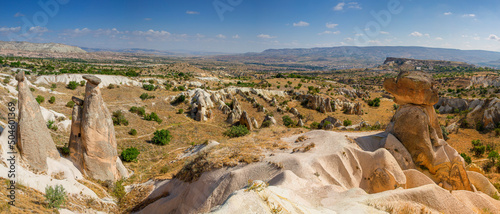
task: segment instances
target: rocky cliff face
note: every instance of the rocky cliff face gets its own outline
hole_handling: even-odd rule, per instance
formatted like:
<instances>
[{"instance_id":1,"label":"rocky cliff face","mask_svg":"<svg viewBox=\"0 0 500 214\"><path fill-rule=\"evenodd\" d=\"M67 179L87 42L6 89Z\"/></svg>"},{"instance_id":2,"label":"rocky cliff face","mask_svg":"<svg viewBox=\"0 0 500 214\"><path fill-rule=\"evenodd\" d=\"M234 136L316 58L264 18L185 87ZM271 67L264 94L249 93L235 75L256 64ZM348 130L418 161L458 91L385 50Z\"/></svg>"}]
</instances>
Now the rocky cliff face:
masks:
<instances>
[{"instance_id":1,"label":"rocky cliff face","mask_svg":"<svg viewBox=\"0 0 500 214\"><path fill-rule=\"evenodd\" d=\"M19 42L8 42L0 41L0 50L13 50L18 51L39 52L62 53L85 53L87 52L78 47L61 44L53 43L41 43Z\"/></svg>"},{"instance_id":2,"label":"rocky cliff face","mask_svg":"<svg viewBox=\"0 0 500 214\"><path fill-rule=\"evenodd\" d=\"M17 75L16 78L18 82L18 91L19 120L17 130L18 140L17 145L23 159L29 166L34 171L42 172L47 170L47 158L59 159L60 157L41 112L40 107L31 92L28 84L24 75L24 71L20 71Z\"/></svg>"},{"instance_id":3,"label":"rocky cliff face","mask_svg":"<svg viewBox=\"0 0 500 214\"><path fill-rule=\"evenodd\" d=\"M438 102L438 90L434 87L434 83L432 77L424 72L414 71L403 71L398 75L397 79L387 79L384 83L384 88L395 97L395 102L401 105L393 117L386 131L395 136L404 146L408 150L416 166L419 166L424 171L428 170L433 180L445 189L454 190L472 190L472 186L467 176L463 160L458 153L443 140L442 134L433 105Z\"/></svg>"},{"instance_id":4,"label":"rocky cliff face","mask_svg":"<svg viewBox=\"0 0 500 214\"><path fill-rule=\"evenodd\" d=\"M129 175L127 171L118 157L116 147L117 147L114 128L111 116L104 102L98 87L101 80L95 76L89 75L82 76L87 82L84 102L77 99L74 106L73 113L70 142L69 143L71 159L82 172L93 179L105 181L110 180L114 181Z\"/></svg>"}]
</instances>

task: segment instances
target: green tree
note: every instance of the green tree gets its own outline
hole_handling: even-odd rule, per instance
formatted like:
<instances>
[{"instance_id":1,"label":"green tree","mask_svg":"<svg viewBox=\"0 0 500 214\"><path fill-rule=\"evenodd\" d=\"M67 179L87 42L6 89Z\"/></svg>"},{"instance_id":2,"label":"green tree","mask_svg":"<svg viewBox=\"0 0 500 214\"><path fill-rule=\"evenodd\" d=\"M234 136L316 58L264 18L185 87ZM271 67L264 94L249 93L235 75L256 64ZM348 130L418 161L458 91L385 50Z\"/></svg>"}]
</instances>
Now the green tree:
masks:
<instances>
[{"instance_id":1,"label":"green tree","mask_svg":"<svg viewBox=\"0 0 500 214\"><path fill-rule=\"evenodd\" d=\"M154 132L154 135L151 141L153 144L160 145L166 145L170 142L172 137L169 131L168 130L162 129L163 130L158 130Z\"/></svg>"}]
</instances>

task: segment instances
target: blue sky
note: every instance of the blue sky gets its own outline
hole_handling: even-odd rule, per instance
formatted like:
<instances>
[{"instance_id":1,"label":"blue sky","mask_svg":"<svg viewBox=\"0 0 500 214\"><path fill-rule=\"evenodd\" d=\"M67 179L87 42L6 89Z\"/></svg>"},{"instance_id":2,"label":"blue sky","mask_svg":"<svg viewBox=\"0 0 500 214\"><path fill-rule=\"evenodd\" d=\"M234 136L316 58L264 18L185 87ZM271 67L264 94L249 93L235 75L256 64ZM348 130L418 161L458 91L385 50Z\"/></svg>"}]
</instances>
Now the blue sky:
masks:
<instances>
[{"instance_id":1,"label":"blue sky","mask_svg":"<svg viewBox=\"0 0 500 214\"><path fill-rule=\"evenodd\" d=\"M326 47L347 45L368 46L384 45L391 46L419 46L500 51L500 1L494 0L364 0L317 0L313 1L283 0L156 0L79 0L42 0L38 1L18 0L2 2L0 10L0 40L9 41L53 42L95 48L141 48L163 50L179 50L238 53L245 52L258 52L271 48L297 48Z\"/></svg>"}]
</instances>

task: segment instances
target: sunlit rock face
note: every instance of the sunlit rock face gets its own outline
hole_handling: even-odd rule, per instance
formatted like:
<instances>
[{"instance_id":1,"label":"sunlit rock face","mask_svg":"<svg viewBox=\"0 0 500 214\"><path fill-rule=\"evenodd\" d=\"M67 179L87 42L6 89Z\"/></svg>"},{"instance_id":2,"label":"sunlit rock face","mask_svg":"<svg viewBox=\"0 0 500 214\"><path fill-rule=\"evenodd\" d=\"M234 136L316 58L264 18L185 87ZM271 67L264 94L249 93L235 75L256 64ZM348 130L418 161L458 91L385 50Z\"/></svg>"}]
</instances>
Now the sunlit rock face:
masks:
<instances>
[{"instance_id":1,"label":"sunlit rock face","mask_svg":"<svg viewBox=\"0 0 500 214\"><path fill-rule=\"evenodd\" d=\"M433 105L439 101L438 91L434 86L434 82L432 78L429 74L419 71L401 71L397 78L387 79L384 83L384 88L395 97L395 102L401 105L393 117L386 131L392 134L403 144L410 154L416 166L420 166L419 168L424 171L428 170L433 180L441 186L447 189L454 190L473 190L467 175L463 159L443 138L442 134Z\"/></svg>"}]
</instances>

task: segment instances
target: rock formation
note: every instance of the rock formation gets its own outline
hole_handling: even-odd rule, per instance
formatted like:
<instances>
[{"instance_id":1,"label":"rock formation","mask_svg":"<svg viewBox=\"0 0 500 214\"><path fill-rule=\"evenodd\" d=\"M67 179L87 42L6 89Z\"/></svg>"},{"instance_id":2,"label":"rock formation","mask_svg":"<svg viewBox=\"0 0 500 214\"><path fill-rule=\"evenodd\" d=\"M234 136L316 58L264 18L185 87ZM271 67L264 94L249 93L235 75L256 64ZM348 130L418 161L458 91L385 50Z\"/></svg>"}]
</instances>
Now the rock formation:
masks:
<instances>
[{"instance_id":1,"label":"rock formation","mask_svg":"<svg viewBox=\"0 0 500 214\"><path fill-rule=\"evenodd\" d=\"M438 102L438 91L434 86L434 82L430 74L418 71L402 71L396 79L387 79L384 83L385 90L395 96L395 102L401 105L396 112L386 130L389 133L393 135L401 142L411 155L413 161L420 169L424 171L428 170L434 181L444 188L452 190L472 190L472 186L467 175L463 159L457 152L444 141L433 105Z\"/></svg>"},{"instance_id":2,"label":"rock formation","mask_svg":"<svg viewBox=\"0 0 500 214\"><path fill-rule=\"evenodd\" d=\"M276 125L277 123L277 122L273 116L266 115L263 121L263 123L267 121L271 121L271 125Z\"/></svg>"},{"instance_id":3,"label":"rock formation","mask_svg":"<svg viewBox=\"0 0 500 214\"><path fill-rule=\"evenodd\" d=\"M47 158L59 159L60 157L45 121L41 113L40 107L30 91L30 88L24 75L24 71L20 71L16 76L16 80L18 81L18 92L19 120L17 128L17 145L23 160L27 163L32 170L42 172L47 170Z\"/></svg>"},{"instance_id":4,"label":"rock formation","mask_svg":"<svg viewBox=\"0 0 500 214\"><path fill-rule=\"evenodd\" d=\"M84 102L74 97L75 105L73 112L70 142L69 143L71 159L82 173L94 179L104 181L110 180L115 181L129 175L118 156L116 148L117 147L114 128L110 113L105 104L98 86L101 80L93 75L86 75L82 77L87 81Z\"/></svg>"},{"instance_id":5,"label":"rock formation","mask_svg":"<svg viewBox=\"0 0 500 214\"><path fill-rule=\"evenodd\" d=\"M369 98L369 94L367 92L363 92L355 89L337 88L339 89L335 89L336 93L340 95L345 95L352 98Z\"/></svg>"},{"instance_id":6,"label":"rock formation","mask_svg":"<svg viewBox=\"0 0 500 214\"><path fill-rule=\"evenodd\" d=\"M242 111L244 112L242 113L239 121L240 125L245 125L249 131L252 131L253 129L253 125L251 120L246 111Z\"/></svg>"}]
</instances>

